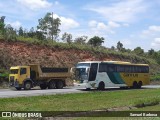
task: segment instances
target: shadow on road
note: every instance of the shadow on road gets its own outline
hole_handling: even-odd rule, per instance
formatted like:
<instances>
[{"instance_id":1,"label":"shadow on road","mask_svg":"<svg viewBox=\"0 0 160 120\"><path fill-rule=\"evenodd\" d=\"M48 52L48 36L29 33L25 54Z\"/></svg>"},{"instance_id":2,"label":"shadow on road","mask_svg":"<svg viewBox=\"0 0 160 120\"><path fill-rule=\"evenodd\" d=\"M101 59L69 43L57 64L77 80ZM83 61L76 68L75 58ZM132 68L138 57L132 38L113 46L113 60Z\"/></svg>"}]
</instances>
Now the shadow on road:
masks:
<instances>
[{"instance_id":1,"label":"shadow on road","mask_svg":"<svg viewBox=\"0 0 160 120\"><path fill-rule=\"evenodd\" d=\"M78 89L76 90L85 91L92 91L90 92L98 91L102 91L100 92L105 91L103 92L112 91L123 91L128 90L126 91L131 90L138 90L149 89L147 88L142 88L138 89L128 88L105 88L104 90L92 89L88 90L84 89Z\"/></svg>"},{"instance_id":2,"label":"shadow on road","mask_svg":"<svg viewBox=\"0 0 160 120\"><path fill-rule=\"evenodd\" d=\"M123 91L128 90L126 91L131 90L141 90L146 89L150 89L152 88L147 88L143 87L139 89L127 88L118 88L120 87L112 88L106 88L103 90L93 89L87 90L84 88L69 87L68 87L64 87L63 89L42 89L44 90L42 91L47 90L62 90L69 89L73 89L81 91L92 91L90 92L99 91L105 91L103 92L107 91L105 92L110 91ZM36 91L37 90L38 91L39 90L43 90L41 89L38 87L34 87L36 88L32 88L31 90L25 90L22 88L20 91L32 91L32 90ZM16 90L15 88L9 88L14 91L18 91L20 90Z\"/></svg>"}]
</instances>

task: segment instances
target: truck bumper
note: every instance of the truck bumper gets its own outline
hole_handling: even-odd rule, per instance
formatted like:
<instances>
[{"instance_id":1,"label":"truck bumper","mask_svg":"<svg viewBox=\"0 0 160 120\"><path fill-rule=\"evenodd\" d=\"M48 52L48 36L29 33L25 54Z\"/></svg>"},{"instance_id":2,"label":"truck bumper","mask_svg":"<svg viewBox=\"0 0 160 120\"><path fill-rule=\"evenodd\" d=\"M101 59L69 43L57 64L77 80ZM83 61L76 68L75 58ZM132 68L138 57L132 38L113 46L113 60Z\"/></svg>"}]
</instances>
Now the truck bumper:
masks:
<instances>
[{"instance_id":1,"label":"truck bumper","mask_svg":"<svg viewBox=\"0 0 160 120\"><path fill-rule=\"evenodd\" d=\"M13 81L9 83L10 87L22 87L21 83L20 85L18 81Z\"/></svg>"}]
</instances>

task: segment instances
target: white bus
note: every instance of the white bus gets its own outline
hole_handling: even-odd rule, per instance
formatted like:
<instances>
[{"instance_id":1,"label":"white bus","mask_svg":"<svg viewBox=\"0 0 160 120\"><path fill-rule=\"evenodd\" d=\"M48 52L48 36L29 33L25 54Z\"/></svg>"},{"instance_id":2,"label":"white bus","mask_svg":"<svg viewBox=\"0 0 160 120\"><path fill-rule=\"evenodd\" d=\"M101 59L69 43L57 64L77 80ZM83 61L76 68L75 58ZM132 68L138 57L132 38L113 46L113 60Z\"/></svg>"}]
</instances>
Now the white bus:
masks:
<instances>
[{"instance_id":1,"label":"white bus","mask_svg":"<svg viewBox=\"0 0 160 120\"><path fill-rule=\"evenodd\" d=\"M76 64L74 72L75 74L75 79L77 83L76 82L75 86L81 88L85 88L89 90L91 88L96 88L102 90L106 88L104 87L126 87L141 88L142 85L147 85L150 83L149 70L149 65L147 64L133 64L129 62L117 61L89 61L85 62L80 62Z\"/></svg>"}]
</instances>

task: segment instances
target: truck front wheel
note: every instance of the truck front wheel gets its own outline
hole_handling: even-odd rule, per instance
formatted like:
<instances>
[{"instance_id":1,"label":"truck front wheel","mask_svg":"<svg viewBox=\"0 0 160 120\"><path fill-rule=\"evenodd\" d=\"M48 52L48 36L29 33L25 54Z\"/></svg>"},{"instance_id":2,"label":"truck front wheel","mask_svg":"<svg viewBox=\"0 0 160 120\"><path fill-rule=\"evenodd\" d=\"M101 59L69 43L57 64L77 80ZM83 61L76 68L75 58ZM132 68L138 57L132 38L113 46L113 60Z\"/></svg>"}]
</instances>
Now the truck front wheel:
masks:
<instances>
[{"instance_id":1,"label":"truck front wheel","mask_svg":"<svg viewBox=\"0 0 160 120\"><path fill-rule=\"evenodd\" d=\"M26 81L24 84L24 90L30 90L32 86L32 83L30 81Z\"/></svg>"},{"instance_id":2,"label":"truck front wheel","mask_svg":"<svg viewBox=\"0 0 160 120\"><path fill-rule=\"evenodd\" d=\"M63 89L63 82L61 81L57 81L56 86L57 89Z\"/></svg>"}]
</instances>

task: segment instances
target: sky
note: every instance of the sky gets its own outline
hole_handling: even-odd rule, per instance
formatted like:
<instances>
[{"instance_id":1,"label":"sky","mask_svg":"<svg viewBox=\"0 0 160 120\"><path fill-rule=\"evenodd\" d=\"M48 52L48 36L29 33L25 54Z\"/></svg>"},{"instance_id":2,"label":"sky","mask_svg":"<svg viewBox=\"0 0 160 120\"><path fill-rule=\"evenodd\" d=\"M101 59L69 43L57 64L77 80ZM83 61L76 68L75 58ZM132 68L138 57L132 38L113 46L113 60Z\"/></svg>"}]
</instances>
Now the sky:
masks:
<instances>
[{"instance_id":1,"label":"sky","mask_svg":"<svg viewBox=\"0 0 160 120\"><path fill-rule=\"evenodd\" d=\"M140 47L146 51L150 50L151 48L157 51L160 50L160 0L1 0L0 5L0 16L6 16L5 21L6 24L11 24L16 30L21 26L26 29L30 30L31 27L36 27L38 24L38 19L43 18L47 12L53 12L53 17L55 18L59 17L61 20L61 25L60 27L61 31L60 36L65 32L72 34L74 38L79 37L85 35L89 38L95 36L104 37L105 39L103 46L110 48L112 46L116 47L118 40L122 43L125 48L133 49L137 47Z\"/></svg>"}]
</instances>

